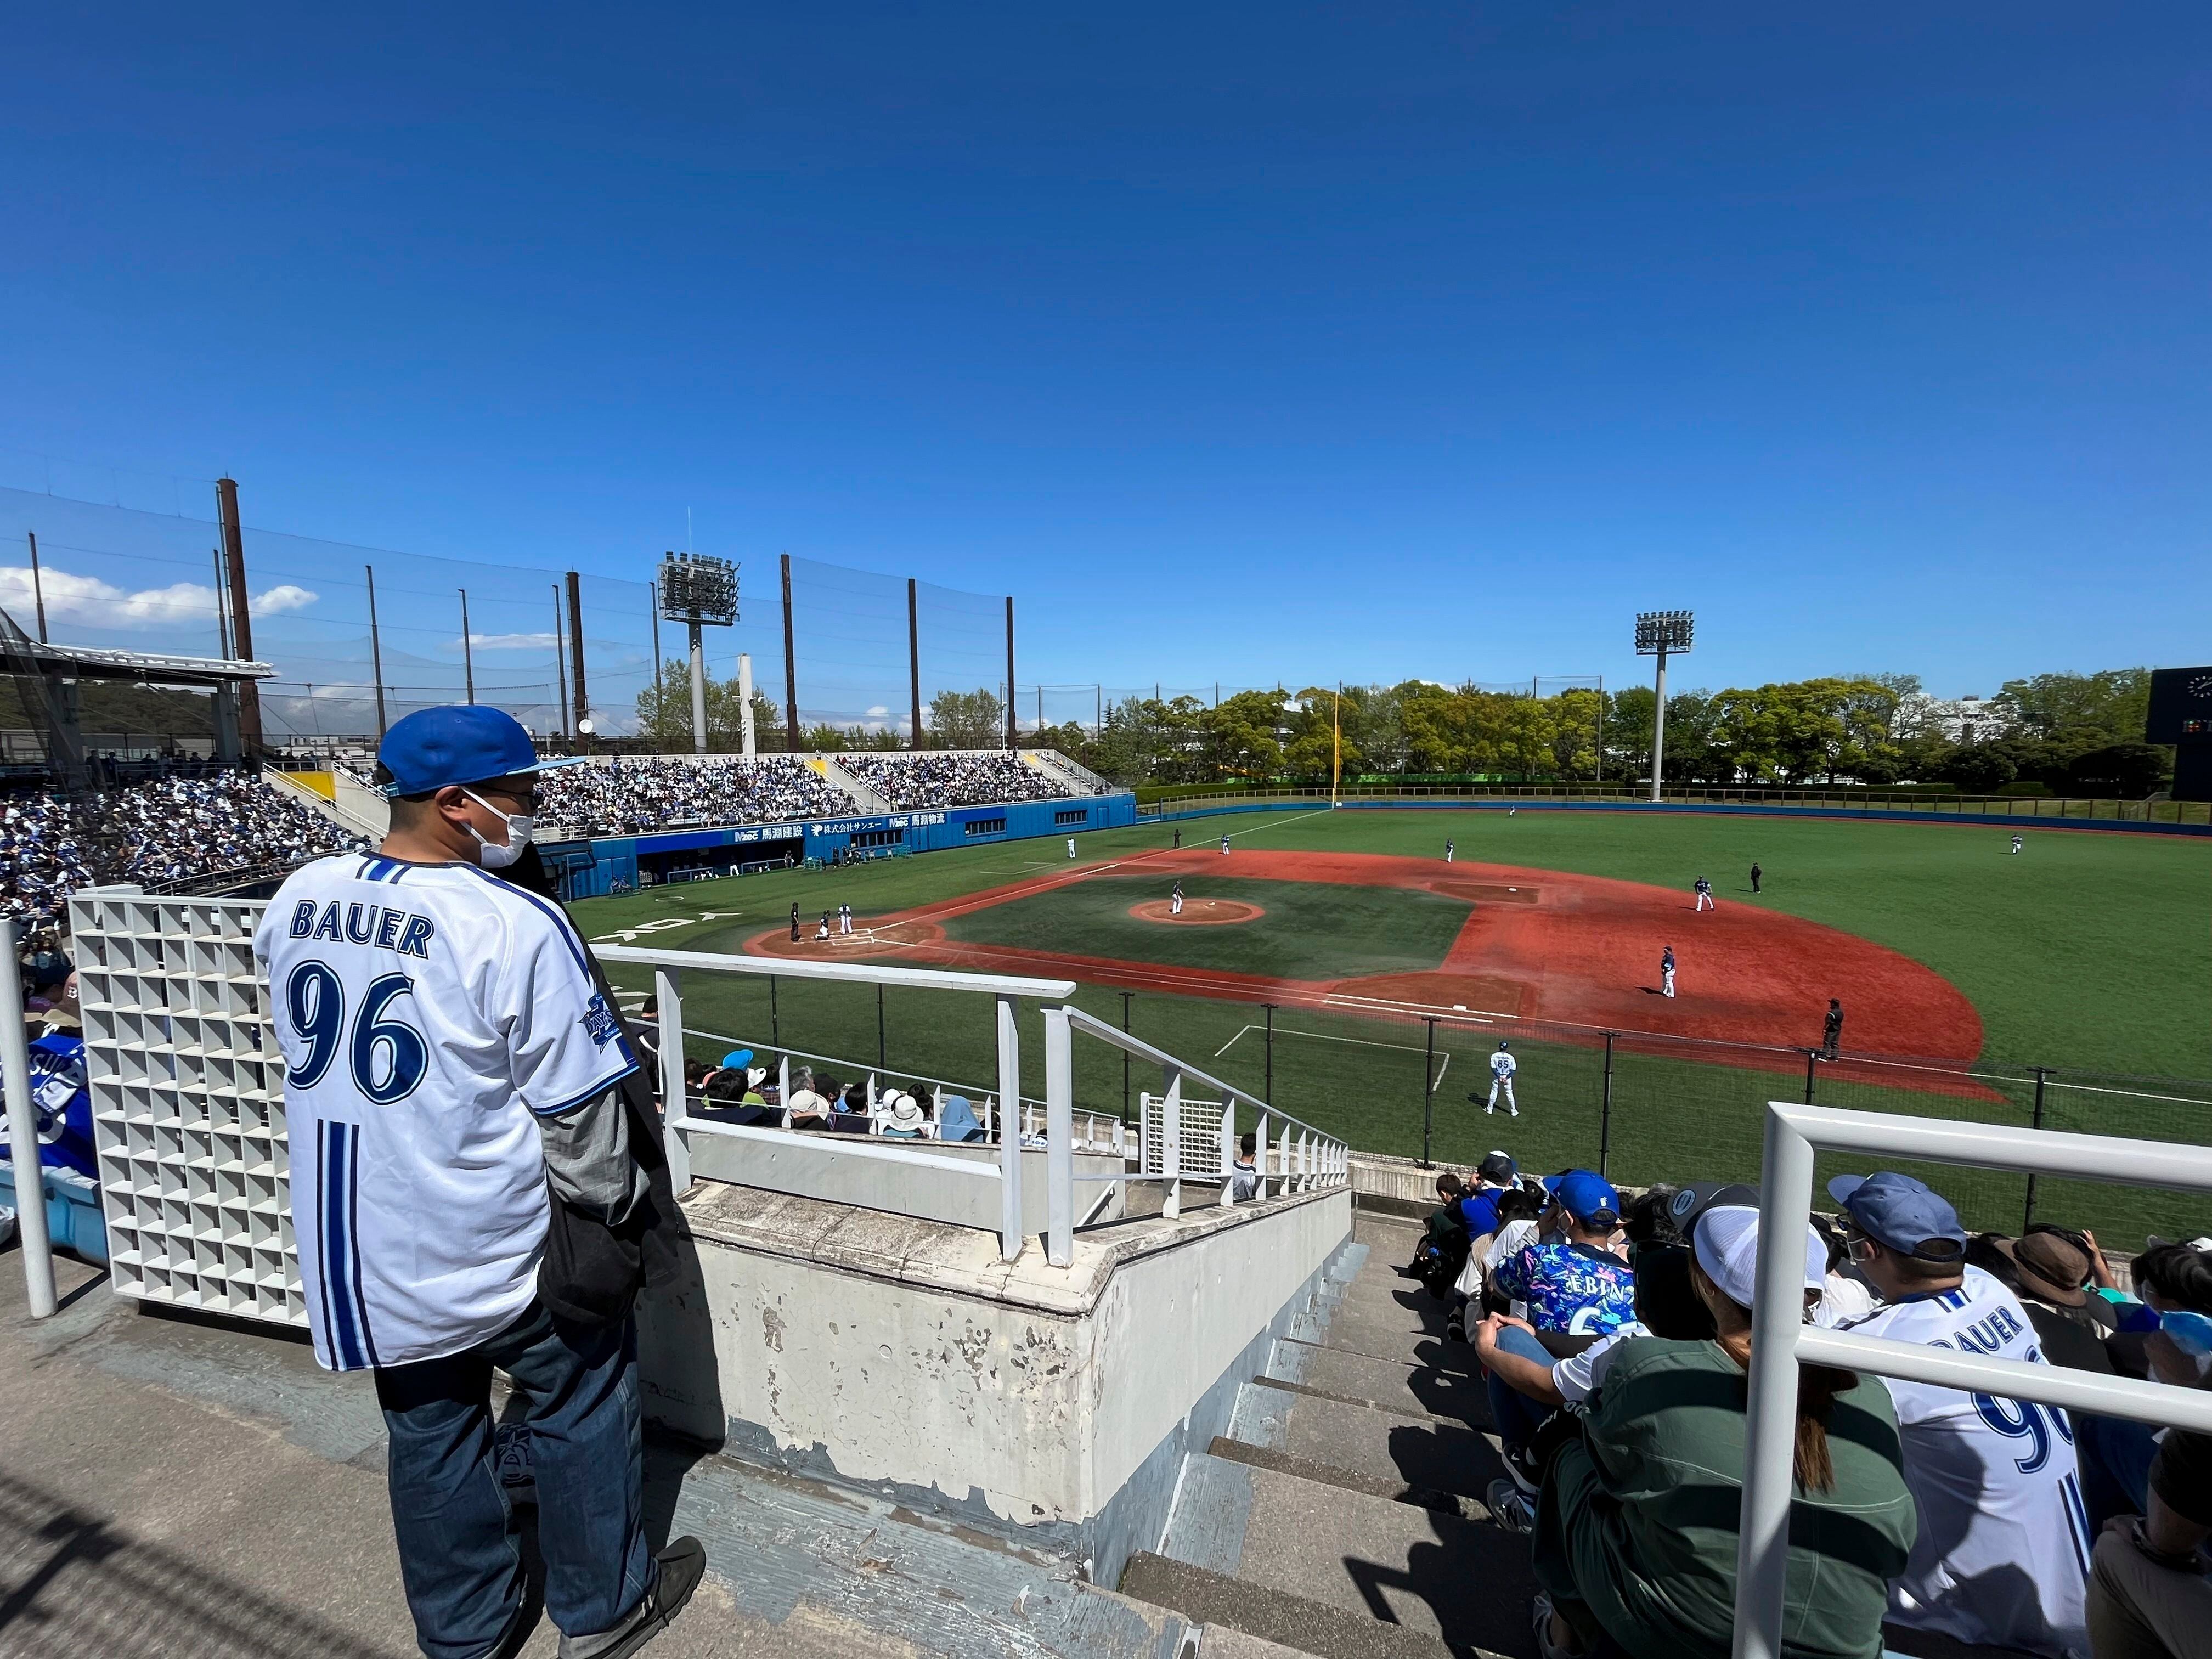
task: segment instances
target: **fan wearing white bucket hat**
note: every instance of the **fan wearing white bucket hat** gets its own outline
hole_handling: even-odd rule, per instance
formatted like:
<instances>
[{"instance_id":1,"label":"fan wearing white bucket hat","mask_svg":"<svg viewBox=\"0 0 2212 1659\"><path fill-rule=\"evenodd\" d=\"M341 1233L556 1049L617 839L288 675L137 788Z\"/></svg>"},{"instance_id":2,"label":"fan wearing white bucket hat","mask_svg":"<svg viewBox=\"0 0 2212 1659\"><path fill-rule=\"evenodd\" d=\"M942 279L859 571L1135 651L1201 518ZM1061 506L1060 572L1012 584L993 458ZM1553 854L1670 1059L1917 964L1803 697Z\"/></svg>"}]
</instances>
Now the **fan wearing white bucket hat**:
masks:
<instances>
[{"instance_id":1,"label":"fan wearing white bucket hat","mask_svg":"<svg viewBox=\"0 0 2212 1659\"><path fill-rule=\"evenodd\" d=\"M916 1139L924 1138L927 1129L927 1118L919 1101L911 1093L901 1092L892 1097L883 1116L881 1133L887 1138Z\"/></svg>"},{"instance_id":2,"label":"fan wearing white bucket hat","mask_svg":"<svg viewBox=\"0 0 2212 1659\"><path fill-rule=\"evenodd\" d=\"M1690 1219L1691 1285L1714 1319L1716 1335L1694 1341L1644 1337L1620 1344L1578 1439L1563 1443L1546 1472L1535 1522L1531 1560L1543 1592L1534 1601L1535 1637L1546 1659L1585 1651L1607 1638L1632 1653L1724 1650L1731 1639L1735 1602L1736 1532L1714 1517L1735 1515L1743 1467L1759 1212L1736 1203L1694 1209ZM1917 1530L1917 1512L1905 1480L1895 1411L1880 1379L1808 1365L1801 1370L1794 1465L1795 1482L1784 1620L1793 1653L1846 1655L1879 1650L1889 1577L1904 1569ZM1808 1225L1802 1273L1808 1311L1826 1288L1827 1249Z\"/></svg>"}]
</instances>

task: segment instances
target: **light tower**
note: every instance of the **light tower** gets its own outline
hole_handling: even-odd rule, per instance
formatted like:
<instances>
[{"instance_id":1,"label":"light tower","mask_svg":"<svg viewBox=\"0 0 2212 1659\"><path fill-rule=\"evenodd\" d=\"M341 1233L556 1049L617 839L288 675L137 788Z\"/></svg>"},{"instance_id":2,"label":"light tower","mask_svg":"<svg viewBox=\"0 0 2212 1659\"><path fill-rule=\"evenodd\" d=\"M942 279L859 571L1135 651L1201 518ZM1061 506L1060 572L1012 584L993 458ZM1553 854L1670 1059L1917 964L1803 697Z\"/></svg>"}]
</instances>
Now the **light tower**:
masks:
<instances>
[{"instance_id":1,"label":"light tower","mask_svg":"<svg viewBox=\"0 0 2212 1659\"><path fill-rule=\"evenodd\" d=\"M738 618L738 568L734 562L713 556L670 551L665 555L659 574L659 616L665 619L688 624L695 751L703 753L708 747L702 627L708 625L732 626Z\"/></svg>"},{"instance_id":2,"label":"light tower","mask_svg":"<svg viewBox=\"0 0 2212 1659\"><path fill-rule=\"evenodd\" d=\"M1635 649L1638 654L1655 655L1657 659L1650 800L1659 802L1662 779L1667 659L1670 653L1686 653L1692 648L1693 614L1689 610L1638 613L1635 624Z\"/></svg>"}]
</instances>

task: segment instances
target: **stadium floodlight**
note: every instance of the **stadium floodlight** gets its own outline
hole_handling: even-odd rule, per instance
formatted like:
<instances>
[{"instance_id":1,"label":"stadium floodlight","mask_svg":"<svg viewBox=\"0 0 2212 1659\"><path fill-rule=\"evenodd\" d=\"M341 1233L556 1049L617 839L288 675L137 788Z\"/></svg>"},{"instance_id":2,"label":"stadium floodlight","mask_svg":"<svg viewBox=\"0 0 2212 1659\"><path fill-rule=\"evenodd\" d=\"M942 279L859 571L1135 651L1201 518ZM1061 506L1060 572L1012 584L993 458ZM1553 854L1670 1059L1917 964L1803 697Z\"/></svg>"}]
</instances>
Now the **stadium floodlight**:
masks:
<instances>
[{"instance_id":1,"label":"stadium floodlight","mask_svg":"<svg viewBox=\"0 0 2212 1659\"><path fill-rule=\"evenodd\" d=\"M688 625L695 751L703 753L708 747L702 627L732 625L738 620L739 592L738 567L734 562L714 556L671 551L665 554L659 569L658 589L661 618Z\"/></svg>"},{"instance_id":2,"label":"stadium floodlight","mask_svg":"<svg viewBox=\"0 0 2212 1659\"><path fill-rule=\"evenodd\" d=\"M1654 655L1656 659L1654 740L1650 800L1660 801L1663 764L1663 733L1666 702L1666 664L1669 653L1688 653L1692 647L1694 621L1692 611L1682 610L1638 613L1635 619L1634 647L1638 654Z\"/></svg>"}]
</instances>

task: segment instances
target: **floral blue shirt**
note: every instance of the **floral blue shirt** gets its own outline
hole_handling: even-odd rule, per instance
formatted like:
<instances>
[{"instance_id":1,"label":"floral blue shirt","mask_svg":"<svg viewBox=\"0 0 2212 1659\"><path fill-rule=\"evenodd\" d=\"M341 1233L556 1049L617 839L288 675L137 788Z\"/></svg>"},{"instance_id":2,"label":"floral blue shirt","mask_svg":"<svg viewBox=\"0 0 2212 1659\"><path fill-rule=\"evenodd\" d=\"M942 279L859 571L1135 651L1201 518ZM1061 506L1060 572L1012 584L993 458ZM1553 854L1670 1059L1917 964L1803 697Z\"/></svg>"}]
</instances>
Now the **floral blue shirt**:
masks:
<instances>
[{"instance_id":1,"label":"floral blue shirt","mask_svg":"<svg viewBox=\"0 0 2212 1659\"><path fill-rule=\"evenodd\" d=\"M1538 1329L1578 1334L1604 1335L1634 1319L1634 1275L1628 1263L1608 1253L1587 1245L1547 1241L1526 1248L1501 1264L1494 1278L1497 1286L1513 1299L1528 1304L1529 1322Z\"/></svg>"}]
</instances>

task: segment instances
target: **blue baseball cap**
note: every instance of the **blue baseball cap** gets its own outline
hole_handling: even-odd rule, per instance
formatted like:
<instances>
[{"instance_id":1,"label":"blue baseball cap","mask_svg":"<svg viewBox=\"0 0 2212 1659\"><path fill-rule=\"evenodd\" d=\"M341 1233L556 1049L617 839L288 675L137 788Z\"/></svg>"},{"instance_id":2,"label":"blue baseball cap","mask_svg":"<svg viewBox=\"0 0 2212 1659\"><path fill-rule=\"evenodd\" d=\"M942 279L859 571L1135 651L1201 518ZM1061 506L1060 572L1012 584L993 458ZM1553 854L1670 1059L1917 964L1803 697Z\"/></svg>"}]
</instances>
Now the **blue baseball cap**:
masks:
<instances>
[{"instance_id":1,"label":"blue baseball cap","mask_svg":"<svg viewBox=\"0 0 2212 1659\"><path fill-rule=\"evenodd\" d=\"M1570 1170L1556 1176L1543 1178L1547 1192L1578 1223L1588 1226L1607 1218L1617 1220L1620 1215L1620 1198L1614 1188L1601 1176L1584 1170Z\"/></svg>"},{"instance_id":2,"label":"blue baseball cap","mask_svg":"<svg viewBox=\"0 0 2212 1659\"><path fill-rule=\"evenodd\" d=\"M1963 1261L1966 1238L1952 1204L1917 1179L1895 1172L1880 1172L1868 1176L1844 1175L1835 1176L1826 1184L1829 1194L1867 1237L1896 1252L1932 1262L1952 1264Z\"/></svg>"},{"instance_id":3,"label":"blue baseball cap","mask_svg":"<svg viewBox=\"0 0 2212 1659\"><path fill-rule=\"evenodd\" d=\"M538 757L527 732L513 716L493 706L478 704L434 707L407 715L389 728L380 747L378 759L392 776L384 793L393 797L424 794L444 787L485 782L504 777L528 775L583 762L581 757Z\"/></svg>"},{"instance_id":4,"label":"blue baseball cap","mask_svg":"<svg viewBox=\"0 0 2212 1659\"><path fill-rule=\"evenodd\" d=\"M748 1049L737 1049L729 1052L721 1058L720 1066L726 1069L737 1069L749 1067L754 1057L754 1052Z\"/></svg>"}]
</instances>

